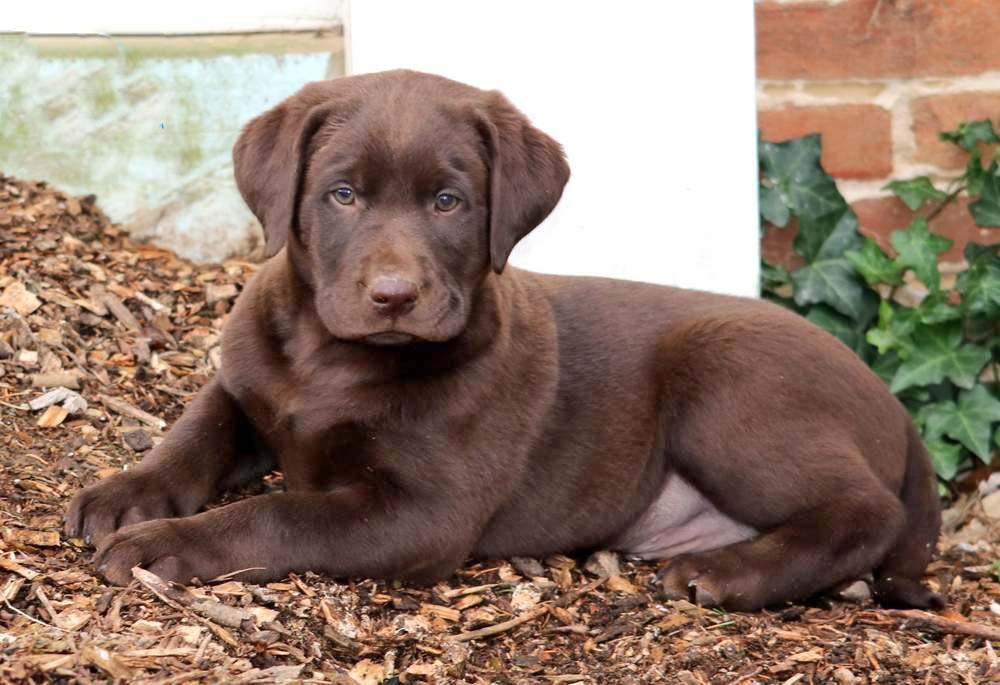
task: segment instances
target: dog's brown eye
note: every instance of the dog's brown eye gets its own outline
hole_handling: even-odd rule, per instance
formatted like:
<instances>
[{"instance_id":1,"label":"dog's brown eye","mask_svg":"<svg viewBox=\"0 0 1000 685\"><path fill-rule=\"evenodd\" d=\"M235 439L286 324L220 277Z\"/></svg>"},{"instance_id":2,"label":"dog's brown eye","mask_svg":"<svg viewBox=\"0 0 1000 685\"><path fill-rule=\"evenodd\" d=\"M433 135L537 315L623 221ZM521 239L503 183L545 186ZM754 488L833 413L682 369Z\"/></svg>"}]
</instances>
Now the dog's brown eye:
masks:
<instances>
[{"instance_id":1,"label":"dog's brown eye","mask_svg":"<svg viewBox=\"0 0 1000 685\"><path fill-rule=\"evenodd\" d=\"M446 212L453 210L459 203L459 198L456 196L449 193L441 193L436 196L435 206L439 211Z\"/></svg>"},{"instance_id":2,"label":"dog's brown eye","mask_svg":"<svg viewBox=\"0 0 1000 685\"><path fill-rule=\"evenodd\" d=\"M347 205L354 203L354 192L351 188L344 186L336 188L332 192L333 196L340 204Z\"/></svg>"}]
</instances>

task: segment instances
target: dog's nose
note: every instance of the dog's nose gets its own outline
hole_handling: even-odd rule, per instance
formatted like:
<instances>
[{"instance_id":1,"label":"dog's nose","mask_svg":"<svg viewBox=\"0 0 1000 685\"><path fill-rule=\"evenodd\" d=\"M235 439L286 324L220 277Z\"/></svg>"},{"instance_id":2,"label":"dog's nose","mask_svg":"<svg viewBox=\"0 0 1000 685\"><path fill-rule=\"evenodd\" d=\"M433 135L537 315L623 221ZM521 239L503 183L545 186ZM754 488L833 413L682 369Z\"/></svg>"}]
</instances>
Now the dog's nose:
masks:
<instances>
[{"instance_id":1,"label":"dog's nose","mask_svg":"<svg viewBox=\"0 0 1000 685\"><path fill-rule=\"evenodd\" d=\"M395 317L407 313L413 309L418 297L418 290L416 284L407 280L388 277L377 277L372 284L369 291L369 295L376 310L381 314L388 317Z\"/></svg>"}]
</instances>

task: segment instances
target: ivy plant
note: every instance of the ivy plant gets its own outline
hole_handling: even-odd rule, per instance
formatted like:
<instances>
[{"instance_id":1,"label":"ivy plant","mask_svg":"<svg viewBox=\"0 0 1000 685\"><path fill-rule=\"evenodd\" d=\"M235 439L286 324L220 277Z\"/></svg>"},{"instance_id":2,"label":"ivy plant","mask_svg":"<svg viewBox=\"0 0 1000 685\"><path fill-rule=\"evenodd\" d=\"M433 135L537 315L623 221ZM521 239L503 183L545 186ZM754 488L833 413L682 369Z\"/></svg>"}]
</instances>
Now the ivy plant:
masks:
<instances>
[{"instance_id":1,"label":"ivy plant","mask_svg":"<svg viewBox=\"0 0 1000 685\"><path fill-rule=\"evenodd\" d=\"M761 227L798 228L792 246L802 265L789 271L778 265L761 262L762 295L794 310L835 335L870 365L911 413L931 455L936 472L943 482L952 481L979 462L990 465L1000 448L1000 247L969 243L964 251L967 268L946 283L939 272L939 257L954 241L933 232L933 222L943 208L963 194L971 198L968 209L977 225L1000 230L1000 153L984 166L982 144L1000 143L990 120L964 122L956 130L940 133L940 139L953 143L970 155L964 172L941 189L927 176L891 181L886 187L916 214L911 223L890 233L890 250L860 232L857 217L821 164L821 138L816 134L779 143L759 142ZM903 287L911 290L911 297L900 297Z\"/></svg>"}]
</instances>

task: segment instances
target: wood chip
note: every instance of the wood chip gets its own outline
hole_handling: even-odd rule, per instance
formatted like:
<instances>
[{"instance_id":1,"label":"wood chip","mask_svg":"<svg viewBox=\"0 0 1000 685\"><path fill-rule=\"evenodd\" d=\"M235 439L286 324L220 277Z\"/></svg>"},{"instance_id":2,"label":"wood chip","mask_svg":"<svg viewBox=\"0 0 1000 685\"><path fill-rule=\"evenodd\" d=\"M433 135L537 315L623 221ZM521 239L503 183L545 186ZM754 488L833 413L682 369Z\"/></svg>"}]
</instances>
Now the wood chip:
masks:
<instances>
[{"instance_id":1,"label":"wood chip","mask_svg":"<svg viewBox=\"0 0 1000 685\"><path fill-rule=\"evenodd\" d=\"M59 371L61 372L41 373L31 375L31 386L37 388L47 388L62 387L77 390L80 388L79 378L80 374L74 371Z\"/></svg>"},{"instance_id":2,"label":"wood chip","mask_svg":"<svg viewBox=\"0 0 1000 685\"><path fill-rule=\"evenodd\" d=\"M62 407L57 405L52 405L47 408L37 421L36 425L42 428L50 428L58 426L69 416L69 411Z\"/></svg>"},{"instance_id":3,"label":"wood chip","mask_svg":"<svg viewBox=\"0 0 1000 685\"><path fill-rule=\"evenodd\" d=\"M448 621L455 622L461 618L461 613L459 610L439 605L425 603L421 605L420 610L422 613L441 618Z\"/></svg>"},{"instance_id":4,"label":"wood chip","mask_svg":"<svg viewBox=\"0 0 1000 685\"><path fill-rule=\"evenodd\" d=\"M113 678L130 680L135 677L132 669L128 666L118 657L105 648L94 645L90 645L82 649L80 654L81 658L92 665L103 671Z\"/></svg>"},{"instance_id":5,"label":"wood chip","mask_svg":"<svg viewBox=\"0 0 1000 685\"><path fill-rule=\"evenodd\" d=\"M3 528L3 538L7 543L28 545L38 547L54 547L60 545L60 536L58 532L50 530L46 531L23 529Z\"/></svg>"},{"instance_id":6,"label":"wood chip","mask_svg":"<svg viewBox=\"0 0 1000 685\"><path fill-rule=\"evenodd\" d=\"M117 296L112 293L106 293L103 298L103 302L107 308L115 317L129 331L139 331L141 327L139 322L132 313Z\"/></svg>"},{"instance_id":7,"label":"wood chip","mask_svg":"<svg viewBox=\"0 0 1000 685\"><path fill-rule=\"evenodd\" d=\"M1000 628L968 621L960 621L946 618L919 610L886 610L885 613L896 618L904 619L903 626L915 625L919 627L930 628L942 632L961 635L968 635L996 641L1000 639Z\"/></svg>"},{"instance_id":8,"label":"wood chip","mask_svg":"<svg viewBox=\"0 0 1000 685\"><path fill-rule=\"evenodd\" d=\"M27 316L37 310L41 305L39 298L29 291L27 289L24 284L18 281L15 281L7 286L0 295L0 308L7 306L11 307L22 317Z\"/></svg>"},{"instance_id":9,"label":"wood chip","mask_svg":"<svg viewBox=\"0 0 1000 685\"><path fill-rule=\"evenodd\" d=\"M181 606L186 607L216 624L228 627L237 628L255 625L255 618L254 614L245 609L229 606L210 598L197 596L182 586L168 583L147 570L137 567L132 569L133 577L162 599L172 601Z\"/></svg>"},{"instance_id":10,"label":"wood chip","mask_svg":"<svg viewBox=\"0 0 1000 685\"><path fill-rule=\"evenodd\" d=\"M135 419L158 430L161 430L166 427L166 421L150 414L118 398L101 394L97 396L101 403L111 410L121 415Z\"/></svg>"},{"instance_id":11,"label":"wood chip","mask_svg":"<svg viewBox=\"0 0 1000 685\"><path fill-rule=\"evenodd\" d=\"M17 562L2 555L0 555L0 568L9 572L15 573L23 577L28 580L32 580L40 574L33 570L26 568Z\"/></svg>"}]
</instances>

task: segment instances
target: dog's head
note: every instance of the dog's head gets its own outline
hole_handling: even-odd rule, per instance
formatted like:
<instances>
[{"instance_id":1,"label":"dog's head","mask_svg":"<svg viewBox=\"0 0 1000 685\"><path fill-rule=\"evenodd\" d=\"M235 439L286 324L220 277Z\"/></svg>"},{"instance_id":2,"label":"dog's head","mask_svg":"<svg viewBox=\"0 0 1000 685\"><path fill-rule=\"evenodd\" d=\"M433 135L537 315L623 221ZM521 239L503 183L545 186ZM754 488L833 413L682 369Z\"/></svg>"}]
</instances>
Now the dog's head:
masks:
<instances>
[{"instance_id":1,"label":"dog's head","mask_svg":"<svg viewBox=\"0 0 1000 685\"><path fill-rule=\"evenodd\" d=\"M500 274L514 245L545 218L555 206L570 173L559 144L535 128L502 96L425 73L394 71L312 83L247 125L234 148L235 177L245 201L264 226L268 257L286 248L298 274L308 286L323 324L337 338L381 344L450 340L463 331L477 291L491 269Z\"/></svg>"}]
</instances>

